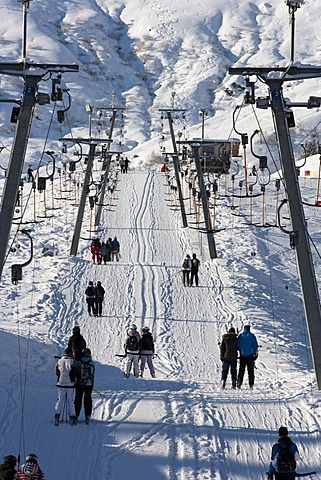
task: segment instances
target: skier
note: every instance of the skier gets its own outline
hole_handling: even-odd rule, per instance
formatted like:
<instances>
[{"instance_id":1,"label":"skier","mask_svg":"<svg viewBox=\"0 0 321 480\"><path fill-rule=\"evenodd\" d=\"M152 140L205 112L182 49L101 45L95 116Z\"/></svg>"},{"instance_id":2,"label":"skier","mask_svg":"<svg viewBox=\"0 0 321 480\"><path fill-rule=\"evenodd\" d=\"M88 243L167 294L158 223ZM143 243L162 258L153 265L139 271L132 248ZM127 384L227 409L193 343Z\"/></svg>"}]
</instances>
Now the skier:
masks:
<instances>
[{"instance_id":1,"label":"skier","mask_svg":"<svg viewBox=\"0 0 321 480\"><path fill-rule=\"evenodd\" d=\"M91 246L91 250L93 263L97 263L97 264L101 263L100 260L100 248L101 246L99 238L97 238L93 240Z\"/></svg>"},{"instance_id":2,"label":"skier","mask_svg":"<svg viewBox=\"0 0 321 480\"><path fill-rule=\"evenodd\" d=\"M125 160L122 156L119 161L119 165L121 170L121 173L125 173Z\"/></svg>"},{"instance_id":3,"label":"skier","mask_svg":"<svg viewBox=\"0 0 321 480\"><path fill-rule=\"evenodd\" d=\"M99 282L98 280L97 283L95 287L95 311L97 316L101 316L102 314L102 305L104 300L105 290L101 284L100 280Z\"/></svg>"},{"instance_id":4,"label":"skier","mask_svg":"<svg viewBox=\"0 0 321 480\"><path fill-rule=\"evenodd\" d=\"M58 378L57 386L58 388L58 396L55 408L55 425L59 425L59 421L64 401L66 401L68 406L68 413L71 425L75 425L77 423L76 419L74 402L75 400L75 383L77 379L78 368L77 363L72 357L72 350L67 347L64 352L63 356L58 361L56 365L56 374Z\"/></svg>"},{"instance_id":5,"label":"skier","mask_svg":"<svg viewBox=\"0 0 321 480\"><path fill-rule=\"evenodd\" d=\"M197 259L195 252L192 256L192 260L191 263L192 263L191 267L191 271L190 286L193 286L193 281L195 278L195 285L198 286L198 272L200 263L199 259Z\"/></svg>"},{"instance_id":6,"label":"skier","mask_svg":"<svg viewBox=\"0 0 321 480\"><path fill-rule=\"evenodd\" d=\"M100 263L104 262L105 266L107 262L107 258L108 252L107 247L105 242L102 242L100 250Z\"/></svg>"},{"instance_id":7,"label":"skier","mask_svg":"<svg viewBox=\"0 0 321 480\"><path fill-rule=\"evenodd\" d=\"M84 408L85 414L86 424L89 424L92 412L92 392L94 385L95 365L91 357L91 351L89 348L85 348L82 353L82 357L80 363L78 371L78 376L76 386L75 409L77 420L80 414L82 403L84 397Z\"/></svg>"},{"instance_id":8,"label":"skier","mask_svg":"<svg viewBox=\"0 0 321 480\"><path fill-rule=\"evenodd\" d=\"M116 236L115 236L111 243L111 261L114 261L115 258L117 262L119 261L119 257L120 245L118 241Z\"/></svg>"},{"instance_id":9,"label":"skier","mask_svg":"<svg viewBox=\"0 0 321 480\"><path fill-rule=\"evenodd\" d=\"M220 358L222 362L221 389L225 389L227 377L230 369L232 380L232 388L235 389L236 387L237 371L237 335L234 327L231 327L227 333L223 335L220 347Z\"/></svg>"},{"instance_id":10,"label":"skier","mask_svg":"<svg viewBox=\"0 0 321 480\"><path fill-rule=\"evenodd\" d=\"M33 184L34 180L33 169L32 170L31 166L29 166L27 172L27 177L28 175L27 179L28 183L32 182Z\"/></svg>"},{"instance_id":11,"label":"skier","mask_svg":"<svg viewBox=\"0 0 321 480\"><path fill-rule=\"evenodd\" d=\"M295 476L296 462L299 458L298 450L296 444L292 442L288 435L288 431L287 427L281 426L278 431L279 437L278 442L273 445L272 449L270 466L269 467L269 471L267 475L269 480L273 480L273 476L277 480L295 480Z\"/></svg>"},{"instance_id":12,"label":"skier","mask_svg":"<svg viewBox=\"0 0 321 480\"><path fill-rule=\"evenodd\" d=\"M82 350L87 347L86 346L86 341L80 332L80 328L77 324L73 329L73 333L68 342L68 348L72 349L74 359L76 360L80 360L82 355Z\"/></svg>"},{"instance_id":13,"label":"skier","mask_svg":"<svg viewBox=\"0 0 321 480\"><path fill-rule=\"evenodd\" d=\"M129 157L125 157L124 166L124 173L127 173L129 164L130 162L128 158Z\"/></svg>"},{"instance_id":14,"label":"skier","mask_svg":"<svg viewBox=\"0 0 321 480\"><path fill-rule=\"evenodd\" d=\"M3 462L0 466L0 480L13 480L16 478L16 474L17 470L16 471L17 462L17 458L13 455L8 455L3 458Z\"/></svg>"},{"instance_id":15,"label":"skier","mask_svg":"<svg viewBox=\"0 0 321 480\"><path fill-rule=\"evenodd\" d=\"M94 285L92 281L89 281L89 283L85 291L86 299L88 309L88 313L90 317L93 313L93 315L96 316L95 301L95 290Z\"/></svg>"},{"instance_id":16,"label":"skier","mask_svg":"<svg viewBox=\"0 0 321 480\"><path fill-rule=\"evenodd\" d=\"M124 374L126 378L129 378L131 367L133 364L133 370L135 378L139 378L139 357L140 353L139 348L140 334L138 333L136 325L132 325L128 331L126 340L124 344L125 353L126 357L126 361Z\"/></svg>"},{"instance_id":17,"label":"skier","mask_svg":"<svg viewBox=\"0 0 321 480\"><path fill-rule=\"evenodd\" d=\"M182 265L183 283L184 286L189 286L190 284L190 274L192 265L192 261L190 257L190 255L186 254Z\"/></svg>"},{"instance_id":18,"label":"skier","mask_svg":"<svg viewBox=\"0 0 321 480\"><path fill-rule=\"evenodd\" d=\"M149 327L146 326L142 328L142 335L139 342L140 357L141 361L140 368L140 376L143 377L146 361L151 375L155 379L155 372L152 360L154 355L154 344L152 335L150 331Z\"/></svg>"},{"instance_id":19,"label":"skier","mask_svg":"<svg viewBox=\"0 0 321 480\"><path fill-rule=\"evenodd\" d=\"M18 472L17 477L19 480L28 480L32 479L35 480L46 480L45 476L40 467L38 464L38 458L36 454L33 453L26 456L25 462L20 468Z\"/></svg>"},{"instance_id":20,"label":"skier","mask_svg":"<svg viewBox=\"0 0 321 480\"><path fill-rule=\"evenodd\" d=\"M237 342L237 349L240 353L240 362L238 375L237 382L237 386L240 390L244 377L245 369L246 367L248 372L249 386L252 390L254 383L254 371L255 361L258 355L258 344L255 335L250 332L250 325L245 325L244 330L239 336Z\"/></svg>"},{"instance_id":21,"label":"skier","mask_svg":"<svg viewBox=\"0 0 321 480\"><path fill-rule=\"evenodd\" d=\"M112 250L111 248L112 238L109 237L107 240L106 244L107 254L106 258L107 262L111 261L111 250Z\"/></svg>"}]
</instances>

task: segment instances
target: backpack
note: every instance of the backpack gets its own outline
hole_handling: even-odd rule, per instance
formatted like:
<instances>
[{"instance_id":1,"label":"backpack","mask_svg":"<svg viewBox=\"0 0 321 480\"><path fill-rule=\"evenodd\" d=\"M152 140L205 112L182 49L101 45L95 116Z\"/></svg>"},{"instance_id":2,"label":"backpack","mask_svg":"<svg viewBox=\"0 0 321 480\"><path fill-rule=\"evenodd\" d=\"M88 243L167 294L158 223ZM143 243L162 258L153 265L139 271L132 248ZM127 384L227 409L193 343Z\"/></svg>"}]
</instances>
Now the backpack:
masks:
<instances>
[{"instance_id":1,"label":"backpack","mask_svg":"<svg viewBox=\"0 0 321 480\"><path fill-rule=\"evenodd\" d=\"M78 384L79 384L84 387L84 386L89 385L92 383L93 377L91 370L91 366L90 362L81 362L80 369L79 368Z\"/></svg>"},{"instance_id":2,"label":"backpack","mask_svg":"<svg viewBox=\"0 0 321 480\"><path fill-rule=\"evenodd\" d=\"M132 351L138 350L139 348L139 343L138 339L136 335L132 335L128 337L127 344L127 350Z\"/></svg>"},{"instance_id":3,"label":"backpack","mask_svg":"<svg viewBox=\"0 0 321 480\"><path fill-rule=\"evenodd\" d=\"M276 464L277 468L277 472L295 471L296 467L296 463L294 454L290 451L290 445L292 444L285 446L287 447L282 447L279 442L277 445L281 448L277 455L277 462Z\"/></svg>"},{"instance_id":4,"label":"backpack","mask_svg":"<svg viewBox=\"0 0 321 480\"><path fill-rule=\"evenodd\" d=\"M188 259L184 259L182 267L184 268L182 269L187 269L189 268Z\"/></svg>"}]
</instances>

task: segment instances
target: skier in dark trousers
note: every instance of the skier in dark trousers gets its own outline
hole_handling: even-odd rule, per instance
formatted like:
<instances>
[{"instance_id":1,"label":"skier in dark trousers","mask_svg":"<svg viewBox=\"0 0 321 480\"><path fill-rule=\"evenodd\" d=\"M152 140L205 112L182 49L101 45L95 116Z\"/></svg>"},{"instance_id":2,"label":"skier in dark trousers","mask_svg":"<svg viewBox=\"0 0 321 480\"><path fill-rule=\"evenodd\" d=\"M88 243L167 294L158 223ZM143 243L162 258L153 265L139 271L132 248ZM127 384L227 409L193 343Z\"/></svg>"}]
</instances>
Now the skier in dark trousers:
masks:
<instances>
[{"instance_id":1,"label":"skier in dark trousers","mask_svg":"<svg viewBox=\"0 0 321 480\"><path fill-rule=\"evenodd\" d=\"M94 363L91 357L91 351L89 348L85 348L82 353L82 357L79 365L77 382L76 385L75 408L76 417L78 418L80 414L82 403L83 398L84 400L84 408L85 414L86 424L89 424L92 412L92 393L94 385L95 367Z\"/></svg>"},{"instance_id":2,"label":"skier in dark trousers","mask_svg":"<svg viewBox=\"0 0 321 480\"><path fill-rule=\"evenodd\" d=\"M77 379L78 370L77 361L72 356L72 350L67 347L64 352L63 356L58 361L56 365L56 374L58 378L57 386L58 388L58 396L55 408L55 424L59 425L60 417L64 402L67 401L70 424L75 425L76 424L75 407L74 403L75 401L75 383Z\"/></svg>"},{"instance_id":3,"label":"skier in dark trousers","mask_svg":"<svg viewBox=\"0 0 321 480\"><path fill-rule=\"evenodd\" d=\"M258 355L258 344L255 335L250 332L250 325L245 325L244 330L239 336L237 342L237 349L240 354L240 362L238 375L237 382L237 387L241 388L243 381L245 370L247 367L248 373L249 386L252 390L254 383L254 373L255 361Z\"/></svg>"},{"instance_id":4,"label":"skier in dark trousers","mask_svg":"<svg viewBox=\"0 0 321 480\"><path fill-rule=\"evenodd\" d=\"M111 261L113 261L116 259L117 263L119 261L119 257L120 245L118 239L117 241L117 237L114 237L114 238L111 243Z\"/></svg>"},{"instance_id":5,"label":"skier in dark trousers","mask_svg":"<svg viewBox=\"0 0 321 480\"><path fill-rule=\"evenodd\" d=\"M103 262L106 266L107 260L107 254L108 252L107 247L105 242L102 242L100 250L100 263L102 263Z\"/></svg>"},{"instance_id":6,"label":"skier in dark trousers","mask_svg":"<svg viewBox=\"0 0 321 480\"><path fill-rule=\"evenodd\" d=\"M16 478L16 474L17 470L16 471L17 463L17 458L13 455L8 455L3 458L3 462L0 466L0 480L13 480Z\"/></svg>"},{"instance_id":7,"label":"skier in dark trousers","mask_svg":"<svg viewBox=\"0 0 321 480\"><path fill-rule=\"evenodd\" d=\"M190 255L186 254L182 266L182 271L183 285L186 286L186 285L189 286L190 284L190 274L192 265L192 261L190 257Z\"/></svg>"},{"instance_id":8,"label":"skier in dark trousers","mask_svg":"<svg viewBox=\"0 0 321 480\"><path fill-rule=\"evenodd\" d=\"M127 173L129 164L130 162L128 158L129 157L125 157L124 166L124 173Z\"/></svg>"},{"instance_id":9,"label":"skier in dark trousers","mask_svg":"<svg viewBox=\"0 0 321 480\"><path fill-rule=\"evenodd\" d=\"M98 280L97 283L95 287L95 309L97 317L102 315L102 305L104 300L105 290L101 284L100 280L99 282Z\"/></svg>"},{"instance_id":10,"label":"skier in dark trousers","mask_svg":"<svg viewBox=\"0 0 321 480\"><path fill-rule=\"evenodd\" d=\"M140 367L140 376L143 377L146 361L148 366L150 373L153 378L155 377L155 370L153 364L154 348L154 344L152 335L149 328L145 326L142 329L142 335L139 342L140 358L141 362Z\"/></svg>"},{"instance_id":11,"label":"skier in dark trousers","mask_svg":"<svg viewBox=\"0 0 321 480\"><path fill-rule=\"evenodd\" d=\"M89 283L85 291L87 305L88 311L88 313L91 317L92 313L95 317L96 316L95 301L95 290L94 285L92 281L89 281Z\"/></svg>"},{"instance_id":12,"label":"skier in dark trousers","mask_svg":"<svg viewBox=\"0 0 321 480\"><path fill-rule=\"evenodd\" d=\"M33 184L34 180L33 169L32 170L31 166L29 166L27 172L27 177L28 175L27 179L28 183L32 182Z\"/></svg>"},{"instance_id":13,"label":"skier in dark trousers","mask_svg":"<svg viewBox=\"0 0 321 480\"><path fill-rule=\"evenodd\" d=\"M111 255L112 247L111 248L112 238L109 237L107 240L106 245L107 252L106 259L107 262L111 261Z\"/></svg>"},{"instance_id":14,"label":"skier in dark trousers","mask_svg":"<svg viewBox=\"0 0 321 480\"><path fill-rule=\"evenodd\" d=\"M236 387L237 373L237 335L234 327L231 327L227 333L223 335L220 347L220 358L222 362L221 389L225 389L227 377L230 369L232 380L232 388L235 389Z\"/></svg>"},{"instance_id":15,"label":"skier in dark trousers","mask_svg":"<svg viewBox=\"0 0 321 480\"><path fill-rule=\"evenodd\" d=\"M135 378L139 378L139 366L140 346L139 348L140 335L138 331L136 325L132 325L129 329L127 335L124 345L126 360L124 374L126 378L129 378L132 365L133 365L133 370Z\"/></svg>"},{"instance_id":16,"label":"skier in dark trousers","mask_svg":"<svg viewBox=\"0 0 321 480\"><path fill-rule=\"evenodd\" d=\"M191 275L190 282L190 286L193 286L193 282L195 279L195 284L197 287L199 282L198 277L198 272L200 263L199 259L197 259L195 252L192 256Z\"/></svg>"},{"instance_id":17,"label":"skier in dark trousers","mask_svg":"<svg viewBox=\"0 0 321 480\"><path fill-rule=\"evenodd\" d=\"M73 358L76 360L80 360L81 358L83 349L86 348L86 341L80 332L80 328L77 324L73 329L73 333L68 342L68 348L72 349L73 354Z\"/></svg>"},{"instance_id":18,"label":"skier in dark trousers","mask_svg":"<svg viewBox=\"0 0 321 480\"><path fill-rule=\"evenodd\" d=\"M20 468L17 475L18 480L46 480L45 476L43 472L38 464L38 458L36 454L33 453L26 456L25 462Z\"/></svg>"},{"instance_id":19,"label":"skier in dark trousers","mask_svg":"<svg viewBox=\"0 0 321 480\"><path fill-rule=\"evenodd\" d=\"M276 480L295 480L296 463L299 458L298 450L296 444L290 439L288 435L288 431L287 427L281 426L278 431L279 437L278 442L273 445L272 449L270 466L269 467L269 471L267 475L269 480L273 480L273 478Z\"/></svg>"}]
</instances>

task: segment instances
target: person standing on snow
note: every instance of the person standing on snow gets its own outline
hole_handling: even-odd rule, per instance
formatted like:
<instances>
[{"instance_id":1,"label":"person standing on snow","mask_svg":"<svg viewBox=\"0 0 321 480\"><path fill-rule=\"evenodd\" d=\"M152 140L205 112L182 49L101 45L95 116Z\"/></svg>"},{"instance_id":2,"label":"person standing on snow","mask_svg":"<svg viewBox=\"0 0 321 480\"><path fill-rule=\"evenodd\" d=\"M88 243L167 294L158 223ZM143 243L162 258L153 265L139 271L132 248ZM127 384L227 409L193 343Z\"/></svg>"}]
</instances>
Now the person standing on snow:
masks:
<instances>
[{"instance_id":1,"label":"person standing on snow","mask_svg":"<svg viewBox=\"0 0 321 480\"><path fill-rule=\"evenodd\" d=\"M111 243L111 261L114 261L115 258L118 263L119 259L120 245L118 241L116 236L115 236Z\"/></svg>"},{"instance_id":2,"label":"person standing on snow","mask_svg":"<svg viewBox=\"0 0 321 480\"><path fill-rule=\"evenodd\" d=\"M102 305L104 300L105 290L101 284L100 280L99 282L98 280L97 283L95 287L95 311L97 316L101 316L102 314Z\"/></svg>"},{"instance_id":3,"label":"person standing on snow","mask_svg":"<svg viewBox=\"0 0 321 480\"><path fill-rule=\"evenodd\" d=\"M72 349L73 357L76 361L81 359L83 349L86 348L86 341L80 332L80 328L77 324L73 329L73 333L68 342L68 348Z\"/></svg>"},{"instance_id":4,"label":"person standing on snow","mask_svg":"<svg viewBox=\"0 0 321 480\"><path fill-rule=\"evenodd\" d=\"M83 398L84 400L84 408L85 414L86 424L89 424L92 412L92 393L94 385L95 367L94 363L91 357L91 351L89 348L85 348L82 353L82 358L81 358L78 370L78 376L76 385L75 408L75 413L78 420L80 414L82 403Z\"/></svg>"},{"instance_id":5,"label":"person standing on snow","mask_svg":"<svg viewBox=\"0 0 321 480\"><path fill-rule=\"evenodd\" d=\"M101 244L99 238L97 238L93 240L91 246L91 250L93 263L97 263L97 264L101 263L100 256L100 250Z\"/></svg>"},{"instance_id":6,"label":"person standing on snow","mask_svg":"<svg viewBox=\"0 0 321 480\"><path fill-rule=\"evenodd\" d=\"M45 476L43 472L38 464L38 458L36 454L33 453L26 456L25 462L20 468L16 477L20 480L46 480Z\"/></svg>"},{"instance_id":7,"label":"person standing on snow","mask_svg":"<svg viewBox=\"0 0 321 480\"><path fill-rule=\"evenodd\" d=\"M237 373L237 335L234 327L231 327L227 333L223 335L220 347L220 358L222 362L221 389L225 389L227 377L230 369L232 381L232 388L235 389L236 387Z\"/></svg>"},{"instance_id":8,"label":"person standing on snow","mask_svg":"<svg viewBox=\"0 0 321 480\"><path fill-rule=\"evenodd\" d=\"M70 348L66 348L62 357L58 361L56 365L56 374L58 378L57 386L58 388L58 396L55 408L55 425L59 425L59 421L64 401L66 400L68 407L68 413L71 425L76 425L75 407L74 403L75 399L75 383L77 379L78 368L77 363L72 357L72 351Z\"/></svg>"},{"instance_id":9,"label":"person standing on snow","mask_svg":"<svg viewBox=\"0 0 321 480\"><path fill-rule=\"evenodd\" d=\"M299 458L298 449L295 443L290 439L288 435L288 431L287 427L281 426L278 431L279 437L278 442L273 445L272 449L270 466L269 467L269 471L267 475L269 480L273 480L274 477L277 480L295 480L296 463Z\"/></svg>"},{"instance_id":10,"label":"person standing on snow","mask_svg":"<svg viewBox=\"0 0 321 480\"><path fill-rule=\"evenodd\" d=\"M237 382L237 388L241 388L243 381L245 370L247 367L250 390L254 385L254 373L255 361L258 355L258 344L255 335L250 332L250 325L245 325L244 330L239 336L237 342L237 349L240 353L240 362L238 375Z\"/></svg>"},{"instance_id":11,"label":"person standing on snow","mask_svg":"<svg viewBox=\"0 0 321 480\"><path fill-rule=\"evenodd\" d=\"M96 316L95 303L95 290L94 285L92 281L89 281L89 283L85 291L87 305L88 311L89 316L93 315Z\"/></svg>"},{"instance_id":12,"label":"person standing on snow","mask_svg":"<svg viewBox=\"0 0 321 480\"><path fill-rule=\"evenodd\" d=\"M197 258L195 252L192 256L191 265L191 271L190 286L193 286L193 282L195 278L195 284L197 287L199 282L198 277L198 273L200 262L199 258L198 260Z\"/></svg>"},{"instance_id":13,"label":"person standing on snow","mask_svg":"<svg viewBox=\"0 0 321 480\"><path fill-rule=\"evenodd\" d=\"M129 378L132 365L133 365L133 370L135 378L139 378L139 361L140 349L139 344L140 338L140 334L138 333L136 325L132 325L129 329L127 333L127 337L124 344L125 354L126 358L125 369L124 374L126 378Z\"/></svg>"},{"instance_id":14,"label":"person standing on snow","mask_svg":"<svg viewBox=\"0 0 321 480\"><path fill-rule=\"evenodd\" d=\"M152 335L149 328L145 326L142 329L142 335L139 342L140 357L141 361L140 368L140 376L143 377L146 361L151 375L155 379L155 371L152 360L154 355L154 344Z\"/></svg>"},{"instance_id":15,"label":"person standing on snow","mask_svg":"<svg viewBox=\"0 0 321 480\"><path fill-rule=\"evenodd\" d=\"M191 260L190 255L186 254L182 265L182 269L183 285L186 286L186 285L189 286L190 284L190 274L192 265L192 261Z\"/></svg>"},{"instance_id":16,"label":"person standing on snow","mask_svg":"<svg viewBox=\"0 0 321 480\"><path fill-rule=\"evenodd\" d=\"M17 458L13 455L8 455L3 458L3 462L0 466L0 480L13 480L17 478L16 476L17 470L16 471L17 462Z\"/></svg>"}]
</instances>

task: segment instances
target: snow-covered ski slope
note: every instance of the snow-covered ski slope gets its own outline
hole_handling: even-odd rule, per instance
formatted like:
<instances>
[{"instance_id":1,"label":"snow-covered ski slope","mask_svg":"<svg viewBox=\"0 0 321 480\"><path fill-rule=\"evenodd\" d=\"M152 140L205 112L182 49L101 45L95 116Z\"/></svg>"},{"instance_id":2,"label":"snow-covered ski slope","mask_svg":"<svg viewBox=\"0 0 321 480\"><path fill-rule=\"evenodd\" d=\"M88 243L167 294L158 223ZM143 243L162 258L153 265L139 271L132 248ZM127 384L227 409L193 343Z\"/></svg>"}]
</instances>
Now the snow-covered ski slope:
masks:
<instances>
[{"instance_id":1,"label":"snow-covered ski slope","mask_svg":"<svg viewBox=\"0 0 321 480\"><path fill-rule=\"evenodd\" d=\"M117 263L94 265L91 260L88 241L80 240L79 255L73 259L68 256L73 229L69 209L63 215L57 209L56 218L34 226L34 237L58 240L60 255L50 258L37 255L32 265L24 269L24 280L15 288L6 276L1 289L2 321L0 339L1 354L0 419L1 430L0 449L1 454L35 451L38 455L47 479L90 480L203 480L207 479L242 480L263 478L269 462L270 447L277 437L276 431L281 424L286 425L301 454L300 471L320 467L320 400L316 391L293 251L289 247L288 238L276 228L263 228L246 225L247 217L232 215L223 197L219 200L218 221L222 230L215 235L218 258L210 261L203 235L192 229L181 229L181 218L162 173L133 171L120 177L113 199L103 211L101 238L117 236L121 244L121 260ZM91 425L85 426L83 413L77 426L65 424L54 427L55 381L55 355L61 354L75 324L79 324L96 361L96 374L93 419ZM241 391L232 390L229 378L226 391L220 390L219 340L231 325L240 329L249 322L261 346L257 363L255 389L249 390L246 377ZM155 359L156 379L151 379L147 370L143 379L123 378L121 359L114 355L122 352L126 329L132 322L150 327L155 339L157 355ZM84 300L84 291L88 280L101 281L107 292L102 318L88 317ZM201 261L199 287L183 288L179 268L186 252L197 254ZM275 196L271 194L266 200L267 220L273 225ZM301 187L311 193L312 179L303 179ZM262 198L257 196L254 211L259 220ZM317 235L318 227L314 219L310 234ZM316 209L310 208L310 221L316 216ZM81 236L87 236L85 225ZM190 226L195 217L189 216Z\"/></svg>"}]
</instances>

